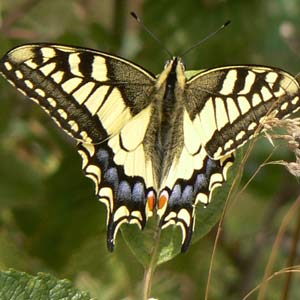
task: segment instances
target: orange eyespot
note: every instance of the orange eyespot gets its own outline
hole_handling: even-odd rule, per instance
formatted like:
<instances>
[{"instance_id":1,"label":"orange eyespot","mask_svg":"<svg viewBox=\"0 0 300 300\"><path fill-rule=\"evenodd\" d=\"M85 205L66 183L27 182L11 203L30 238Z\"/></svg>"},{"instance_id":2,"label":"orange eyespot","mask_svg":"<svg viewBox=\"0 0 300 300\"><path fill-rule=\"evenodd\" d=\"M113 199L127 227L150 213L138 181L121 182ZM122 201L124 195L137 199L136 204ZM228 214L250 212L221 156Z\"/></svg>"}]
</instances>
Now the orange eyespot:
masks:
<instances>
[{"instance_id":1,"label":"orange eyespot","mask_svg":"<svg viewBox=\"0 0 300 300\"><path fill-rule=\"evenodd\" d=\"M158 209L162 209L166 204L168 201L168 193L165 191L161 193L159 199L158 205Z\"/></svg>"},{"instance_id":2,"label":"orange eyespot","mask_svg":"<svg viewBox=\"0 0 300 300\"><path fill-rule=\"evenodd\" d=\"M152 191L148 193L147 198L147 204L150 211L153 211L155 207L156 201L155 195Z\"/></svg>"}]
</instances>

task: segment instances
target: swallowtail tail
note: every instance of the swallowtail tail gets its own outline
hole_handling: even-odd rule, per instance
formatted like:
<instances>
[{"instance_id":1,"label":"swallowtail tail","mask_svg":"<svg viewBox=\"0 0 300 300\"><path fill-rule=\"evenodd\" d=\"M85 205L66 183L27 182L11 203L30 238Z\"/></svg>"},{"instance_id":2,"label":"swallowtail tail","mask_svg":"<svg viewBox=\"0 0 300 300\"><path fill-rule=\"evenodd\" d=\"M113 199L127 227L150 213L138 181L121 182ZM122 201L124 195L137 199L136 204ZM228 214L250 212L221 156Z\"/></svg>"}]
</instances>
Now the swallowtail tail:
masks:
<instances>
[{"instance_id":1,"label":"swallowtail tail","mask_svg":"<svg viewBox=\"0 0 300 300\"><path fill-rule=\"evenodd\" d=\"M293 76L279 69L262 66L238 65L207 69L187 80L181 58L175 57L166 63L164 70L157 77L143 68L122 58L106 53L84 48L47 44L28 44L14 48L3 57L0 63L0 71L5 78L20 91L43 108L59 126L78 142L77 149L82 158L84 174L94 182L97 196L107 207L107 244L109 250L113 250L117 231L123 222L134 223L143 229L148 218L156 211L160 219L159 226L163 228L171 224L179 225L182 230L182 251L186 250L190 244L195 222L195 208L199 201L206 206L210 201L212 191L226 180L227 171L234 161L234 151L255 135L264 116L269 112L280 118L285 117L299 108L299 84Z\"/></svg>"}]
</instances>

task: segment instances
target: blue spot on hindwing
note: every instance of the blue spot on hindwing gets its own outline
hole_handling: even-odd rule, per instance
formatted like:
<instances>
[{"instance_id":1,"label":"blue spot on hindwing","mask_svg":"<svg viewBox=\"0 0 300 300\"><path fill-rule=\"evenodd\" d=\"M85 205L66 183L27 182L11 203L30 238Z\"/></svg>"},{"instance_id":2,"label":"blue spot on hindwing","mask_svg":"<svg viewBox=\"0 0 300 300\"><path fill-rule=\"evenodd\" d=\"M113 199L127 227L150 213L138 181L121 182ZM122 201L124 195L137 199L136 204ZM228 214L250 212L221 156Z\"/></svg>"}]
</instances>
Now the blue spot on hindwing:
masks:
<instances>
[{"instance_id":1,"label":"blue spot on hindwing","mask_svg":"<svg viewBox=\"0 0 300 300\"><path fill-rule=\"evenodd\" d=\"M201 191L206 190L207 190L209 182L208 184L208 182L207 177L203 174L198 174L195 181L194 186L194 190L196 194Z\"/></svg>"},{"instance_id":2,"label":"blue spot on hindwing","mask_svg":"<svg viewBox=\"0 0 300 300\"><path fill-rule=\"evenodd\" d=\"M105 150L101 148L97 151L96 155L97 159L99 162L101 166L102 172L105 172L107 169L109 165L109 153Z\"/></svg>"},{"instance_id":3,"label":"blue spot on hindwing","mask_svg":"<svg viewBox=\"0 0 300 300\"><path fill-rule=\"evenodd\" d=\"M206 169L206 174L209 178L211 174L216 171L216 170L219 166L218 167L219 161L215 161L211 159L209 159L207 160Z\"/></svg>"},{"instance_id":4,"label":"blue spot on hindwing","mask_svg":"<svg viewBox=\"0 0 300 300\"><path fill-rule=\"evenodd\" d=\"M184 190L182 194L182 204L189 204L193 202L193 187L191 185L187 185L184 189Z\"/></svg>"},{"instance_id":5,"label":"blue spot on hindwing","mask_svg":"<svg viewBox=\"0 0 300 300\"><path fill-rule=\"evenodd\" d=\"M128 182L126 181L121 181L119 185L117 195L118 199L122 202L126 201L131 200L131 188Z\"/></svg>"},{"instance_id":6,"label":"blue spot on hindwing","mask_svg":"<svg viewBox=\"0 0 300 300\"><path fill-rule=\"evenodd\" d=\"M136 182L133 187L132 192L132 201L140 203L145 203L146 201L144 185L140 182Z\"/></svg>"},{"instance_id":7,"label":"blue spot on hindwing","mask_svg":"<svg viewBox=\"0 0 300 300\"><path fill-rule=\"evenodd\" d=\"M181 186L180 184L176 184L173 188L173 190L172 191L168 202L170 207L176 205L180 205L181 193Z\"/></svg>"},{"instance_id":8,"label":"blue spot on hindwing","mask_svg":"<svg viewBox=\"0 0 300 300\"><path fill-rule=\"evenodd\" d=\"M119 178L117 169L115 167L111 167L104 173L104 177L106 181L109 185L113 186L113 189L116 190L119 184Z\"/></svg>"}]
</instances>

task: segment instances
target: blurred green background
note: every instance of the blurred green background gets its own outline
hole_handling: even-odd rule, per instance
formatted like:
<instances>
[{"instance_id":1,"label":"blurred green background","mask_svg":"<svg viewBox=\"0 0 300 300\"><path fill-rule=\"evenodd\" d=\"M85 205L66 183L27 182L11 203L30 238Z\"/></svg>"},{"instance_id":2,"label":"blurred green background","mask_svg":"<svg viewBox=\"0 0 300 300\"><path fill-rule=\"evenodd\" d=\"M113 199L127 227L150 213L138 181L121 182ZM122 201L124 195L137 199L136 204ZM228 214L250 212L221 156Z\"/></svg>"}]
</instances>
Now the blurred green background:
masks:
<instances>
[{"instance_id":1,"label":"blurred green background","mask_svg":"<svg viewBox=\"0 0 300 300\"><path fill-rule=\"evenodd\" d=\"M87 290L95 297L102 300L127 299L138 299L143 277L143 268L127 247L119 232L115 253L107 253L105 242L106 208L95 200L93 183L82 175L80 159L71 140L59 130L39 107L26 100L1 78L0 89L0 268L4 270L11 267L34 274L40 271L48 272L60 278L68 278L74 281L79 288ZM228 20L232 22L226 29L185 56L186 68L196 70L228 64L259 64L279 67L296 75L300 70L300 0L208 0L116 1L84 0L0 0L0 49L2 54L16 45L31 42L46 42L61 43L93 48L120 55L137 63L155 73L160 73L167 58L165 51L129 15L130 10L136 12L173 54L178 55ZM240 299L260 282L280 223L299 193L299 183L281 166L269 166L262 169L249 186L232 204L227 213L214 265L210 294L210 299ZM210 234L190 248L188 252L159 267L155 276L152 296L161 299L186 300L203 299L216 230L212 230ZM265 140L260 138L246 166L242 183L246 182L274 148ZM276 270L285 267L292 238L295 217L284 237L275 266ZM286 277L280 276L272 281L268 289L268 299L280 299ZM300 292L300 277L296 274L291 286L290 299L298 299ZM290 160L294 158L287 150L281 149L272 156L272 160L283 159Z\"/></svg>"}]
</instances>

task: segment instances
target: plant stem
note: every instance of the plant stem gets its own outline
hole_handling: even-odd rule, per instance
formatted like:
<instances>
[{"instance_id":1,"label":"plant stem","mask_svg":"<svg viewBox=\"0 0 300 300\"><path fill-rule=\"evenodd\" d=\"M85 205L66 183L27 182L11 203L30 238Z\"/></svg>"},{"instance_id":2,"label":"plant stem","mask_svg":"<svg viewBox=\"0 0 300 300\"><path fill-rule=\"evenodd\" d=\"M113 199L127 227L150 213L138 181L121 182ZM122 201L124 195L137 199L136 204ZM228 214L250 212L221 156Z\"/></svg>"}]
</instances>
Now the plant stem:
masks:
<instances>
[{"instance_id":1,"label":"plant stem","mask_svg":"<svg viewBox=\"0 0 300 300\"><path fill-rule=\"evenodd\" d=\"M154 272L157 265L158 253L159 248L160 236L161 229L158 226L156 232L155 230L154 241L154 245L152 251L150 255L150 261L148 265L145 269L143 285L143 300L148 300L151 294L152 282Z\"/></svg>"}]
</instances>

